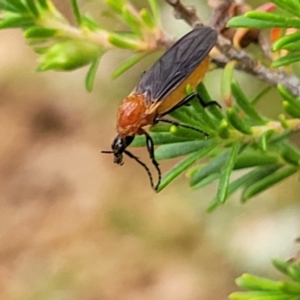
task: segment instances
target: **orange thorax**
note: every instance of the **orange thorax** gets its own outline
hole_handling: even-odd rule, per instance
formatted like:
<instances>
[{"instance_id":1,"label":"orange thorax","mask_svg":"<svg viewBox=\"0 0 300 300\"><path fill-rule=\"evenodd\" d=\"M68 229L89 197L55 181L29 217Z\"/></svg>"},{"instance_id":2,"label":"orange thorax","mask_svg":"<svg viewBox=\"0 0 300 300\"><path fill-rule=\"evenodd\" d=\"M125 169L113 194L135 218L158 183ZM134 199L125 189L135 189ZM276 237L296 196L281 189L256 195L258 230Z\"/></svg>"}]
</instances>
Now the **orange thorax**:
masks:
<instances>
[{"instance_id":1,"label":"orange thorax","mask_svg":"<svg viewBox=\"0 0 300 300\"><path fill-rule=\"evenodd\" d=\"M154 118L154 114L148 114L148 108L146 102L145 96L141 94L133 93L135 94L131 94L123 100L119 107L117 121L117 131L120 136L125 137L125 136L138 134L142 132L141 128L146 125L152 124Z\"/></svg>"}]
</instances>

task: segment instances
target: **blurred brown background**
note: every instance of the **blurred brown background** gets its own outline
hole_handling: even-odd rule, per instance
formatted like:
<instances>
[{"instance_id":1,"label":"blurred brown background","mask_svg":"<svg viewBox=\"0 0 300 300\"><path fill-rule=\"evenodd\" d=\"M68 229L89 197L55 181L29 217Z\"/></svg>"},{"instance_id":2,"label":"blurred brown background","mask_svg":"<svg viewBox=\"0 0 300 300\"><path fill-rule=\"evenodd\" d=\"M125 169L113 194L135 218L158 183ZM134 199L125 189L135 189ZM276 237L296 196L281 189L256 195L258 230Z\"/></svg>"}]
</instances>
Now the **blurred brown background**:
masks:
<instances>
[{"instance_id":1,"label":"blurred brown background","mask_svg":"<svg viewBox=\"0 0 300 300\"><path fill-rule=\"evenodd\" d=\"M181 177L157 196L151 189L145 171L133 161L126 159L125 165L121 168L113 164L111 156L101 154L100 150L109 149L115 134L115 117L118 103L134 86L143 70L153 62L154 56L136 66L119 79L112 81L109 75L120 62L129 55L126 51L116 51L106 54L100 65L93 93L86 93L84 86L85 69L69 73L35 73L37 57L26 43L18 30L0 31L0 138L0 299L27 300L61 299L104 300L162 299L167 300L226 299L228 294L236 289L234 279L245 271L263 275L279 276L271 268L270 259L275 257L288 258L298 249L293 240L300 232L299 180L296 176L244 205L240 204L237 196L230 199L227 204L211 214L207 214L205 209L216 190L216 185L197 191L191 191L185 178ZM172 17L171 9L162 3L163 26L170 35L179 36L188 31L188 26ZM89 11L104 24L113 25L112 21L103 16L104 6L98 1L81 1L83 10ZM219 87L214 86L222 72L216 71L207 75L206 82L215 99L219 99ZM254 95L263 85L255 80L249 86L249 78L240 77L241 83L247 80L247 93ZM209 18L209 11L202 1L189 1L201 6L201 15L205 21ZM273 101L274 115L280 103L276 93L270 94L268 101ZM64 12L70 16L70 1L57 1ZM146 149L133 149L141 157L147 161ZM175 162L161 162L163 172L169 169ZM260 109L270 108L270 103L266 102ZM143 0L135 2L141 6L145 4Z\"/></svg>"}]
</instances>

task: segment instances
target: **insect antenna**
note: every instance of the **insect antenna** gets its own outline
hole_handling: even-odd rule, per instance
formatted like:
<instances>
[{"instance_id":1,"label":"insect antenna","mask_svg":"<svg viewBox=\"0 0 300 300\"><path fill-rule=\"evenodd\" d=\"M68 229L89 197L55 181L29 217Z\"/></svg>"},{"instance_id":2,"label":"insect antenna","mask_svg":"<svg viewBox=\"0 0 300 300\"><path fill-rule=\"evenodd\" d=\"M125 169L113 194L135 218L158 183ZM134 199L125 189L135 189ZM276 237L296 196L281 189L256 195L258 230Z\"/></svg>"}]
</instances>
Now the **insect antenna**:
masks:
<instances>
[{"instance_id":1,"label":"insect antenna","mask_svg":"<svg viewBox=\"0 0 300 300\"><path fill-rule=\"evenodd\" d=\"M145 169L148 174L148 176L150 180L151 185L154 190L156 190L160 182L161 178L160 171L158 167L159 173L159 180L157 185L154 185L153 178L149 168L148 168L146 164L139 160L139 158L135 156L130 152L126 150L123 152L129 156L129 157L133 159L138 163Z\"/></svg>"}]
</instances>

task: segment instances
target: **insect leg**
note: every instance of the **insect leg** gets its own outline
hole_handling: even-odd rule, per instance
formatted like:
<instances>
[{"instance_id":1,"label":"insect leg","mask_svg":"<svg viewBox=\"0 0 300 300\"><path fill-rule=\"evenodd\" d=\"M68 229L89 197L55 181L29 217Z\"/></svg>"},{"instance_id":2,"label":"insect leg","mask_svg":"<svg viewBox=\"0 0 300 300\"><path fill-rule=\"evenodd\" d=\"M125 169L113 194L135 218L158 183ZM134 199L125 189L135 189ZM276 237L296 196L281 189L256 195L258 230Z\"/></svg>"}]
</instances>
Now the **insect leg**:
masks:
<instances>
[{"instance_id":1,"label":"insect leg","mask_svg":"<svg viewBox=\"0 0 300 300\"><path fill-rule=\"evenodd\" d=\"M133 159L138 163L145 169L148 174L152 188L155 190L156 190L157 186L155 186L153 180L152 175L149 169L146 164L145 164L141 161L137 157L127 150L124 150L124 153L128 156Z\"/></svg>"},{"instance_id":2,"label":"insect leg","mask_svg":"<svg viewBox=\"0 0 300 300\"><path fill-rule=\"evenodd\" d=\"M160 170L158 162L155 160L154 149L154 144L152 139L150 135L145 131L144 132L146 139L146 143L148 151L150 158L158 173L158 182L154 188L156 191L161 181L161 170Z\"/></svg>"},{"instance_id":3,"label":"insect leg","mask_svg":"<svg viewBox=\"0 0 300 300\"><path fill-rule=\"evenodd\" d=\"M211 105L216 105L220 108L221 108L220 104L216 101L211 101L207 103L202 99L198 92L194 92L190 94L189 94L173 107L169 110L163 113L165 114L161 115L164 116L174 111L182 106L187 104L188 103L195 97L199 100L200 103L204 108Z\"/></svg>"},{"instance_id":4,"label":"insect leg","mask_svg":"<svg viewBox=\"0 0 300 300\"><path fill-rule=\"evenodd\" d=\"M196 92L194 92L188 95L184 98L182 100L169 110L163 113L161 116L164 116L174 111L184 105L191 101L196 95L197 98L198 93Z\"/></svg>"},{"instance_id":5,"label":"insect leg","mask_svg":"<svg viewBox=\"0 0 300 300\"><path fill-rule=\"evenodd\" d=\"M206 103L201 97L199 93L197 92L195 92L194 96L198 99L201 105L205 108L212 105L217 105L220 109L221 107L221 105L216 101L210 101Z\"/></svg>"},{"instance_id":6,"label":"insect leg","mask_svg":"<svg viewBox=\"0 0 300 300\"><path fill-rule=\"evenodd\" d=\"M206 136L209 136L209 134L203 131L202 130L192 126L175 121L163 118L158 117L154 120L157 122L162 122L186 128L194 130L201 133Z\"/></svg>"},{"instance_id":7,"label":"insect leg","mask_svg":"<svg viewBox=\"0 0 300 300\"><path fill-rule=\"evenodd\" d=\"M180 107L186 104L190 101L196 96L199 94L196 92L195 92L188 95L176 105L170 109L171 110L165 112L165 113L160 116L155 118L154 121L155 123L160 122L168 123L176 126L180 126L186 128L194 130L203 134L206 136L208 136L208 134L201 130L192 126L184 124L181 123L176 121L163 118L165 115L170 113L174 111Z\"/></svg>"}]
</instances>

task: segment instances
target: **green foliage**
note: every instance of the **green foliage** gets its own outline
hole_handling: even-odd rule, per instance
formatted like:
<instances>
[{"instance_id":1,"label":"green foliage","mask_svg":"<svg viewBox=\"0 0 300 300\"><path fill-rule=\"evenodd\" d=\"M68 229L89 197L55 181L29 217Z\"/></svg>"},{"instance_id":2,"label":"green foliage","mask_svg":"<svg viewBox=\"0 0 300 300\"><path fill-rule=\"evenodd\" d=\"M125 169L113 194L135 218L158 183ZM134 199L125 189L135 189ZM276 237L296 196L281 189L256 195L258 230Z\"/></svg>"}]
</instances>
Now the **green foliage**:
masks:
<instances>
[{"instance_id":1,"label":"green foliage","mask_svg":"<svg viewBox=\"0 0 300 300\"><path fill-rule=\"evenodd\" d=\"M234 70L237 63L232 61L225 66L220 86L225 106L221 109L216 105L209 105L211 98L202 82L196 90L207 105L203 107L196 98L191 101L190 106L185 106L172 112L171 117L182 123L195 127L198 131L176 126L158 124L150 128L150 134L157 148L155 152L156 159L163 160L183 157L175 166L164 175L158 190L159 192L185 171L193 189L199 189L212 183L218 182L218 188L216 194L207 207L210 212L225 202L234 193L240 190L243 203L296 173L300 168L300 150L289 142L289 137L300 128L300 100L289 93L282 83L277 86L278 96L282 97L282 112L277 119L270 119L263 115L254 106L272 88L268 86L251 99L245 94L235 77ZM116 78L142 59L149 53L159 48L159 42L163 35L160 25L158 0L148 0L149 10L144 8L139 11L127 0L104 0L115 17L123 22L124 32L113 32L104 28L89 16L81 11L76 0L70 0L77 26L73 26L50 0L0 0L0 29L20 28L28 42L39 55L37 70L69 71L89 65L85 82L87 90L91 92L99 64L104 53L111 49L118 48L130 50L134 52L128 59L113 72L112 77ZM282 32L282 36L274 41L272 48L276 55L276 59L269 63L268 68L276 68L289 65L300 61L300 0L272 0L285 14L269 13L261 11L251 11L242 16L233 17L228 23L229 27L271 29L271 38L273 28L279 28ZM237 284L248 291L232 293L230 298L234 300L300 300L300 261L288 262L274 260L273 264L281 272L288 276L291 281L275 281L246 274L237 279ZM137 135L131 146L145 147L145 138ZM243 169L243 174L232 180L232 174ZM187 85L187 93L192 93L191 89ZM292 33L287 30L291 28L295 29Z\"/></svg>"},{"instance_id":2,"label":"green foliage","mask_svg":"<svg viewBox=\"0 0 300 300\"><path fill-rule=\"evenodd\" d=\"M240 277L236 280L237 285L242 288L248 290L243 292L235 292L230 295L230 300L296 300L300 300L300 260L286 262L279 260L274 260L273 265L281 272L289 277L289 281L275 281L270 279L254 276L249 274L245 274Z\"/></svg>"},{"instance_id":3,"label":"green foliage","mask_svg":"<svg viewBox=\"0 0 300 300\"><path fill-rule=\"evenodd\" d=\"M113 48L124 48L144 53L135 56L118 68L113 74L114 78L120 75L150 52L153 51L153 41L157 40L160 33L159 20L159 12L156 0L149 0L149 4L151 12L145 9L139 11L127 1L106 1L108 5L120 18L124 23L127 33L125 34L112 32L103 28L87 14L83 14L80 9L76 0L70 1L77 24L77 27L72 25L54 5L51 1L39 0L35 1L27 0L0 0L0 29L14 28L18 28L22 30L28 42L40 56L38 62L38 71L52 70L61 71L68 71L77 69L90 64L86 79L86 87L88 91L92 90L95 75L101 58L105 52Z\"/></svg>"},{"instance_id":4,"label":"green foliage","mask_svg":"<svg viewBox=\"0 0 300 300\"><path fill-rule=\"evenodd\" d=\"M261 115L255 108L251 101L243 92L237 81L231 77L230 91L228 88L226 94L231 100L231 106L226 108L223 114L216 105L203 109L196 99L192 101L192 106L180 108L171 115L179 121L192 125L208 133L208 138L195 131L173 126L163 126L159 125L152 127L151 135L156 145L161 145L157 148L155 156L159 160L189 155L171 169L163 178L159 190L161 190L184 171L196 163L196 164L188 174L191 187L197 189L218 180L218 189L216 197L212 200L208 207L209 211L224 203L228 197L239 189L242 189L241 200L245 201L266 190L272 186L299 171L300 151L288 142L287 138L300 124L300 120L294 119L271 120ZM297 107L300 102L288 93L283 87L279 85L278 89L286 102ZM236 180L230 180L231 173L237 170L244 170L245 174ZM203 84L199 84L198 91L206 101L210 101ZM144 136L137 136L134 141L133 146L145 146ZM201 158L205 160L205 164L197 163Z\"/></svg>"},{"instance_id":5,"label":"green foliage","mask_svg":"<svg viewBox=\"0 0 300 300\"><path fill-rule=\"evenodd\" d=\"M230 62L225 67L221 82L222 95L226 106L223 112L214 104L204 109L195 98L190 107L182 107L171 114L172 117L183 123L191 125L209 134L207 141L203 134L176 127L165 127L153 128L151 135L159 146L156 151L156 158L161 159L168 159L188 155L164 176L159 191L163 188L188 168L192 167L188 174L191 187L196 189L212 183L218 180L218 190L208 207L209 211L224 203L228 197L236 191L241 190L241 200L244 202L294 174L299 171L300 151L288 141L289 136L300 127L300 99L293 97L282 85L278 85L278 90L283 99L283 111L292 118L281 115L275 120L268 119L256 110L255 105L269 90L269 86L253 99L249 99L234 77L234 68L237 62ZM293 12L293 17L286 17L279 15L257 11L248 12L245 16L235 17L228 22L229 26L256 28L291 27L300 27L299 11L300 5L299 1L272 1L288 12ZM276 51L284 49L287 44L291 45L298 41L299 32L278 39L273 47ZM273 66L281 65L282 60L291 62L291 56L295 62L298 58L298 53L295 51L273 62ZM198 92L207 103L211 100L202 83L198 87ZM237 170L244 170L244 175L235 180L231 180L231 173ZM143 137L137 137L133 145L144 146ZM181 141L177 138L186 139ZM206 144L205 149L201 146ZM201 163L202 158L205 164Z\"/></svg>"},{"instance_id":6,"label":"green foliage","mask_svg":"<svg viewBox=\"0 0 300 300\"><path fill-rule=\"evenodd\" d=\"M261 92L252 100L247 97L234 77L235 62L229 62L224 70L221 82L221 88L225 106L222 111L217 105L209 105L205 108L195 99L191 101L191 105L183 107L172 112L171 116L181 122L196 127L200 132L181 127L160 125L152 127L151 133L154 143L159 146L156 151L156 157L161 160L189 155L171 169L163 178L159 192L178 176L192 166L192 171L188 172L191 187L197 189L218 180L218 190L208 209L210 210L225 202L229 195L241 189L241 200L245 201L290 176L299 170L300 152L287 140L294 130L298 130L300 121L300 99L293 97L282 85L278 85L278 90L283 99L283 109L290 118L282 114L277 120L271 120L260 114L255 107L256 102L265 95L267 89ZM153 41L157 41L162 33L160 26L158 4L156 0L148 0L150 11L144 8L139 11L127 0L104 0L117 18L123 22L127 32L113 32L105 29L89 16L81 11L76 0L70 0L77 26L73 26L58 10L51 1L40 0L36 1L26 0L0 0L0 28L18 28L23 31L24 36L40 56L38 60L38 71L50 70L67 71L90 65L86 78L86 89L91 90L102 55L108 50L116 47L136 52L114 71L113 78L117 77L158 47L153 48ZM300 4L297 0L272 1L292 16L285 16L257 11L251 11L242 16L232 18L228 24L236 27L285 28L289 27L300 28ZM288 54L272 62L275 67L300 60L298 49L292 46L299 43L298 39L300 35L299 31L276 40L273 46L274 51L288 50ZM212 100L202 83L196 89L207 104ZM244 175L236 180L231 180L231 173L241 169L245 171ZM137 136L132 146L144 146L145 142L143 137ZM201 158L207 163L202 165ZM187 87L187 93L193 92Z\"/></svg>"},{"instance_id":7,"label":"green foliage","mask_svg":"<svg viewBox=\"0 0 300 300\"><path fill-rule=\"evenodd\" d=\"M260 29L265 28L271 29L274 28L279 28L283 29L294 28L294 33L286 35L284 31L282 33L282 37L273 43L272 50L275 51L287 50L288 52L286 55L279 58L272 63L272 67L278 68L277 67L289 65L294 63L300 61L300 54L299 50L300 44L299 40L300 34L299 30L300 26L300 3L296 0L272 0L272 2L286 12L286 16L282 16L282 14L276 14L259 11L251 11L242 16L235 17L230 20L227 25L233 27L256 28Z\"/></svg>"}]
</instances>

